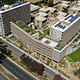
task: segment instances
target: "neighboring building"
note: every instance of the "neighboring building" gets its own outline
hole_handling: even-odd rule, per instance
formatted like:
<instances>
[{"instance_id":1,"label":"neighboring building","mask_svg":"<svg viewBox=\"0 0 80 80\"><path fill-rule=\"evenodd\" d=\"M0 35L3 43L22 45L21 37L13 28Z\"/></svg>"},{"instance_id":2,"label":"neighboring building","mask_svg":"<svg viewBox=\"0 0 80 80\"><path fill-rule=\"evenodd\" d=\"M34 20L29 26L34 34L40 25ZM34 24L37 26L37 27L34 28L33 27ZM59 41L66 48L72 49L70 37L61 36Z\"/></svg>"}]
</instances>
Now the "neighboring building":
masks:
<instances>
[{"instance_id":1,"label":"neighboring building","mask_svg":"<svg viewBox=\"0 0 80 80\"><path fill-rule=\"evenodd\" d=\"M47 13L49 13L49 9L46 7L44 7L38 10L41 12L49 14Z\"/></svg>"},{"instance_id":2,"label":"neighboring building","mask_svg":"<svg viewBox=\"0 0 80 80\"><path fill-rule=\"evenodd\" d=\"M22 1L18 2L9 6L7 5L5 5L1 8L0 13L0 31L1 35L5 35L4 36L9 34L11 32L10 23L11 21L15 21L20 20L24 22L26 24L30 22L31 21L30 10L30 3L25 1Z\"/></svg>"},{"instance_id":3,"label":"neighboring building","mask_svg":"<svg viewBox=\"0 0 80 80\"><path fill-rule=\"evenodd\" d=\"M72 14L68 15L68 16L64 18L65 19L60 21L54 25L51 26L50 31L50 38L55 41L62 42L63 44L67 44L70 40L72 40L73 37L79 32L80 28L80 15L76 14L78 15L74 14Z\"/></svg>"},{"instance_id":4,"label":"neighboring building","mask_svg":"<svg viewBox=\"0 0 80 80\"><path fill-rule=\"evenodd\" d=\"M46 2L56 4L61 2L61 0L43 0L43 2Z\"/></svg>"},{"instance_id":5,"label":"neighboring building","mask_svg":"<svg viewBox=\"0 0 80 80\"><path fill-rule=\"evenodd\" d=\"M55 18L53 17L57 14L57 10L55 8L49 7L44 7L40 9L39 8L39 13L35 14L35 25L39 27L40 28L41 28L47 25L50 18Z\"/></svg>"},{"instance_id":6,"label":"neighboring building","mask_svg":"<svg viewBox=\"0 0 80 80\"><path fill-rule=\"evenodd\" d=\"M57 13L57 9L50 7L48 7L49 11L48 15L51 17L54 17Z\"/></svg>"},{"instance_id":7,"label":"neighboring building","mask_svg":"<svg viewBox=\"0 0 80 80\"><path fill-rule=\"evenodd\" d=\"M67 11L70 13L80 14L80 6L74 6Z\"/></svg>"},{"instance_id":8,"label":"neighboring building","mask_svg":"<svg viewBox=\"0 0 80 80\"><path fill-rule=\"evenodd\" d=\"M39 6L32 4L30 6L30 11L31 13L39 10L41 8Z\"/></svg>"},{"instance_id":9,"label":"neighboring building","mask_svg":"<svg viewBox=\"0 0 80 80\"><path fill-rule=\"evenodd\" d=\"M58 14L56 18L59 20L64 19L67 15L67 13L61 12L56 13Z\"/></svg>"},{"instance_id":10,"label":"neighboring building","mask_svg":"<svg viewBox=\"0 0 80 80\"><path fill-rule=\"evenodd\" d=\"M35 26L39 27L40 28L41 28L47 25L47 18L41 16L37 16L35 19Z\"/></svg>"},{"instance_id":11,"label":"neighboring building","mask_svg":"<svg viewBox=\"0 0 80 80\"><path fill-rule=\"evenodd\" d=\"M48 14L46 13L40 12L36 14L35 13L35 17L39 16L43 17L48 18Z\"/></svg>"},{"instance_id":12,"label":"neighboring building","mask_svg":"<svg viewBox=\"0 0 80 80\"><path fill-rule=\"evenodd\" d=\"M45 11L40 11L39 13L35 14L35 26L36 26L40 28L41 28L47 25L48 14L46 9ZM41 9L40 8L40 10L41 10Z\"/></svg>"},{"instance_id":13,"label":"neighboring building","mask_svg":"<svg viewBox=\"0 0 80 80\"><path fill-rule=\"evenodd\" d=\"M70 2L66 1L61 1L61 2L60 6L62 11L64 11L68 13L68 10L70 6Z\"/></svg>"},{"instance_id":14,"label":"neighboring building","mask_svg":"<svg viewBox=\"0 0 80 80\"><path fill-rule=\"evenodd\" d=\"M57 10L55 8L49 7L44 7L42 8L38 11L48 14L49 17L53 17L56 13L57 15Z\"/></svg>"}]
</instances>

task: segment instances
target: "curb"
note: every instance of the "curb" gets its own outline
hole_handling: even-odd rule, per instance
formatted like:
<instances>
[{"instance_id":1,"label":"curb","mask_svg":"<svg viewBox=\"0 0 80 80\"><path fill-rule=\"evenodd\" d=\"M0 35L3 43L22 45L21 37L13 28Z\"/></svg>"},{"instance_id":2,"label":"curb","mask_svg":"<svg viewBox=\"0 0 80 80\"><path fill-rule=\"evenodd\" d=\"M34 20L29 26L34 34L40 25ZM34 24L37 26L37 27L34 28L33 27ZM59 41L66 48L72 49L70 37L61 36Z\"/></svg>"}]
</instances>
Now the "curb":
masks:
<instances>
[{"instance_id":1,"label":"curb","mask_svg":"<svg viewBox=\"0 0 80 80\"><path fill-rule=\"evenodd\" d=\"M34 79L39 80L41 80L37 78L28 71L22 67L21 68L21 64L20 66L19 64L15 62L11 59L8 57L6 58L9 60L20 68L25 72L32 76Z\"/></svg>"}]
</instances>

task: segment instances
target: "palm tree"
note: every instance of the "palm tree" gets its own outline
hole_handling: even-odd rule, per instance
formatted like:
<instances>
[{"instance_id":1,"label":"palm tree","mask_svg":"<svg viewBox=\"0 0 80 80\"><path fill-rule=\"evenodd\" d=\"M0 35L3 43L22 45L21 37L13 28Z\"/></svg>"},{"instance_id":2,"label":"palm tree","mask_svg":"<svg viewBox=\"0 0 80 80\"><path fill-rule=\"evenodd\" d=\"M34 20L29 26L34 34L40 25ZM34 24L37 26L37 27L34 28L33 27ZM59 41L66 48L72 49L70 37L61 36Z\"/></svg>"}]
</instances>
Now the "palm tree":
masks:
<instances>
[{"instance_id":1,"label":"palm tree","mask_svg":"<svg viewBox=\"0 0 80 80\"><path fill-rule=\"evenodd\" d=\"M0 50L3 45L3 43L0 39Z\"/></svg>"}]
</instances>

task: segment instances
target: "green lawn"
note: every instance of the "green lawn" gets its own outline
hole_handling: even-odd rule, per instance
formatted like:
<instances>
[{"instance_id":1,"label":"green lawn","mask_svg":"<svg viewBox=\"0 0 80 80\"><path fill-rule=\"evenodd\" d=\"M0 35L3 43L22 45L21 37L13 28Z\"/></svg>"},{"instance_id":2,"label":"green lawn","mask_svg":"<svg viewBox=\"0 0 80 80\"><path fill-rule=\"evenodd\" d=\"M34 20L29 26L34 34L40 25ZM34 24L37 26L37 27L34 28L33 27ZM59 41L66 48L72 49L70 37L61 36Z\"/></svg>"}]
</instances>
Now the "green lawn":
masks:
<instances>
[{"instance_id":1,"label":"green lawn","mask_svg":"<svg viewBox=\"0 0 80 80\"><path fill-rule=\"evenodd\" d=\"M50 33L50 29L48 29L43 32L49 36Z\"/></svg>"},{"instance_id":2,"label":"green lawn","mask_svg":"<svg viewBox=\"0 0 80 80\"><path fill-rule=\"evenodd\" d=\"M76 62L79 61L80 61L80 49L78 49L78 50L68 55L69 58L73 60L72 61Z\"/></svg>"}]
</instances>

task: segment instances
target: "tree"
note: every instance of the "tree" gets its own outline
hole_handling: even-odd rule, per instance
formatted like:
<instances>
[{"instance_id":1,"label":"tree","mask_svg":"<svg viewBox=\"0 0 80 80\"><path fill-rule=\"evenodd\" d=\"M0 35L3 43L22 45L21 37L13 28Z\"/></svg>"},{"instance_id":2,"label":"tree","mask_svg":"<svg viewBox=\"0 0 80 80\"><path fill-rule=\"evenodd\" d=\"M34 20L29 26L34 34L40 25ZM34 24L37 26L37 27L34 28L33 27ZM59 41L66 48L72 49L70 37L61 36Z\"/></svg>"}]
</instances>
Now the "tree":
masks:
<instances>
[{"instance_id":1,"label":"tree","mask_svg":"<svg viewBox=\"0 0 80 80\"><path fill-rule=\"evenodd\" d=\"M2 46L0 49L0 51L4 54L6 54L7 50L6 47Z\"/></svg>"},{"instance_id":2,"label":"tree","mask_svg":"<svg viewBox=\"0 0 80 80\"><path fill-rule=\"evenodd\" d=\"M0 39L0 49L3 45L3 43Z\"/></svg>"},{"instance_id":3,"label":"tree","mask_svg":"<svg viewBox=\"0 0 80 80\"><path fill-rule=\"evenodd\" d=\"M10 5L16 2L17 1L19 0L5 0L4 3Z\"/></svg>"},{"instance_id":4,"label":"tree","mask_svg":"<svg viewBox=\"0 0 80 80\"><path fill-rule=\"evenodd\" d=\"M6 51L5 55L10 56L12 52L10 49Z\"/></svg>"},{"instance_id":5,"label":"tree","mask_svg":"<svg viewBox=\"0 0 80 80\"><path fill-rule=\"evenodd\" d=\"M54 79L52 80L65 80L59 75L55 75Z\"/></svg>"},{"instance_id":6,"label":"tree","mask_svg":"<svg viewBox=\"0 0 80 80\"><path fill-rule=\"evenodd\" d=\"M24 54L20 56L20 59L23 60L25 59L25 54Z\"/></svg>"},{"instance_id":7,"label":"tree","mask_svg":"<svg viewBox=\"0 0 80 80\"><path fill-rule=\"evenodd\" d=\"M32 71L38 73L38 75L42 75L42 74L44 70L44 66L41 64L37 62L30 58L29 57L28 55L26 58L24 53L21 57L22 61L25 65L27 65L28 68Z\"/></svg>"}]
</instances>

